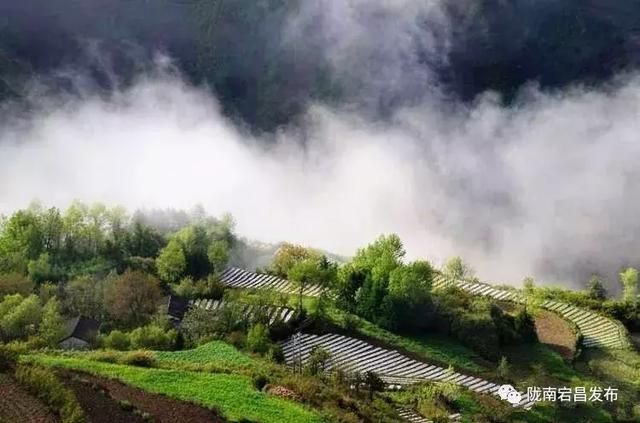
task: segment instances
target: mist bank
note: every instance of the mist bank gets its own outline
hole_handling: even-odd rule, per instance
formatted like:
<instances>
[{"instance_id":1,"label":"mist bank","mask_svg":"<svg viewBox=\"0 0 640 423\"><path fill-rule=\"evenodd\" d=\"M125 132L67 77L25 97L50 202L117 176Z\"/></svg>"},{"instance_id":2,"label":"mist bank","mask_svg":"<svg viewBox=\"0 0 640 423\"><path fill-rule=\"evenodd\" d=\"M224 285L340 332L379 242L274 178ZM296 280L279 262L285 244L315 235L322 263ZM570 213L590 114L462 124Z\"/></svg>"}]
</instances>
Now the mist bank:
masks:
<instances>
[{"instance_id":1,"label":"mist bank","mask_svg":"<svg viewBox=\"0 0 640 423\"><path fill-rule=\"evenodd\" d=\"M640 191L638 184L640 77L633 74L622 76L596 90L577 87L549 94L533 86L521 91L513 105L505 108L496 94L487 93L469 105L431 98L396 110L389 119L381 120L346 108L313 103L298 123L259 137L225 117L218 100L205 88L186 83L166 62L154 72L141 74L130 86L108 95L50 96L31 98L40 107L8 121L0 131L0 211L8 213L37 199L45 204L63 207L75 199L125 205L128 209L203 206L212 214L233 213L239 234L266 242L291 241L349 255L382 233L399 233L411 257L425 257L438 264L451 255L462 255L484 280L517 283L529 274L545 282L564 282L578 287L594 271L607 276L612 286L619 266L638 264Z\"/></svg>"},{"instance_id":2,"label":"mist bank","mask_svg":"<svg viewBox=\"0 0 640 423\"><path fill-rule=\"evenodd\" d=\"M545 89L565 88L577 83L596 86L617 74L637 70L640 61L640 4L637 0L432 0L428 1L338 0L301 1L297 0L155 0L85 0L71 4L66 0L0 0L0 98L21 98L28 95L33 78L48 81L47 90L55 92L78 89L69 77L84 71L84 87L110 92L133 84L138 73L152 67L154 56L159 50L172 57L186 79L196 85L206 84L219 100L224 114L257 132L274 130L304 116L308 107L316 102L345 105L381 119L393 116L399 107L416 106L426 97L441 96L457 101L472 102L488 89L503 94L502 101L509 104L523 86L533 81Z\"/></svg>"}]
</instances>

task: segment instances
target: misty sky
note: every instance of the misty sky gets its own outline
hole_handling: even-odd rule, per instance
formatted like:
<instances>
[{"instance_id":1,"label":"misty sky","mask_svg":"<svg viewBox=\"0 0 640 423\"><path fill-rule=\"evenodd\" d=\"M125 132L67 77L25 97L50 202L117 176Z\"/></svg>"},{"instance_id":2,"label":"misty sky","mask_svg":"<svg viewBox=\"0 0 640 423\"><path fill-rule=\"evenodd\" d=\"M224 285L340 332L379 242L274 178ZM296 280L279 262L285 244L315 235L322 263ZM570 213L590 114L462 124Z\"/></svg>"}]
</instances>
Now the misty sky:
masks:
<instances>
[{"instance_id":1,"label":"misty sky","mask_svg":"<svg viewBox=\"0 0 640 423\"><path fill-rule=\"evenodd\" d=\"M418 2L374 2L378 8L365 8L365 1L305 2L282 30L284 45L294 46L302 33L315 35L304 40L343 80L352 81L354 103L332 104L314 101L307 104L300 120L260 136L225 115L216 92L187 80L171 58L160 56L150 71L142 71L132 84L105 95L86 87L73 97L34 90L30 100L37 108L6 120L0 130L0 212L10 212L37 199L48 205L64 206L74 199L137 207L189 207L201 203L212 213L232 212L240 234L267 242L286 240L314 246L347 255L382 233L397 232L405 242L410 257L425 257L439 265L447 256L462 255L483 279L517 284L528 274L545 281L581 285L591 272L600 272L611 278L622 265L640 264L638 160L640 156L640 76L632 70L617 73L596 86L576 84L554 89L540 89L534 81L521 87L509 105L490 89L465 103L452 98L436 76L436 68L447 61L456 35L439 8ZM384 118L369 112L369 104L383 104L388 112ZM386 26L370 25L379 18Z\"/></svg>"}]
</instances>

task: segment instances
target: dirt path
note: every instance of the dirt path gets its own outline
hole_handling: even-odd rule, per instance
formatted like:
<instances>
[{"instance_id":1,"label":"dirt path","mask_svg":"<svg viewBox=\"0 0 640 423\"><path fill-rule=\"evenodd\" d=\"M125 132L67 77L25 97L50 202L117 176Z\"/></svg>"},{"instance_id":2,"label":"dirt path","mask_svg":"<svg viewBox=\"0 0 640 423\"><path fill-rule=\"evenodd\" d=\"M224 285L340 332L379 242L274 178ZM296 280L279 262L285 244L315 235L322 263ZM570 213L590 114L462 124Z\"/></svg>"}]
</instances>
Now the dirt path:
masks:
<instances>
[{"instance_id":1,"label":"dirt path","mask_svg":"<svg viewBox=\"0 0 640 423\"><path fill-rule=\"evenodd\" d=\"M139 409L152 415L155 422L162 423L188 422L191 423L223 423L227 421L219 416L213 411L191 403L175 400L162 395L149 393L133 387L126 385L114 380L83 374L82 378L87 380L105 389L111 397L117 400L127 400L134 406ZM110 418L108 423L114 422Z\"/></svg>"},{"instance_id":2,"label":"dirt path","mask_svg":"<svg viewBox=\"0 0 640 423\"><path fill-rule=\"evenodd\" d=\"M535 322L536 332L540 341L556 351L569 361L573 358L575 351L575 343L576 339L570 324L561 317L549 311L541 310L535 317Z\"/></svg>"},{"instance_id":3,"label":"dirt path","mask_svg":"<svg viewBox=\"0 0 640 423\"><path fill-rule=\"evenodd\" d=\"M55 423L59 421L40 400L30 394L9 376L0 372L0 423L14 423L18 422L39 423Z\"/></svg>"}]
</instances>

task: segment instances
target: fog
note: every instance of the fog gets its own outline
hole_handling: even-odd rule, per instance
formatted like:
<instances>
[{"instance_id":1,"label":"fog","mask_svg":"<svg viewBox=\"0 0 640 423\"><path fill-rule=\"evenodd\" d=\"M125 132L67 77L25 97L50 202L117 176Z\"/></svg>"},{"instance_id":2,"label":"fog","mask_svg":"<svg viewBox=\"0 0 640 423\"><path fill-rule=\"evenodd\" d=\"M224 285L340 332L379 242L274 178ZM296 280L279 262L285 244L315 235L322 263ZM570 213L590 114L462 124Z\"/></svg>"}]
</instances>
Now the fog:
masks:
<instances>
[{"instance_id":1,"label":"fog","mask_svg":"<svg viewBox=\"0 0 640 423\"><path fill-rule=\"evenodd\" d=\"M109 90L91 80L83 70L69 65L55 71L56 82L63 78L73 90L49 89L47 79L38 75L29 83L27 106L4 102L0 131L0 212L9 213L36 200L63 208L75 199L125 205L128 209L203 206L212 214L233 213L240 235L266 242L291 241L349 255L382 233L399 233L411 258L424 257L439 265L449 256L461 255L484 280L516 284L529 274L541 282L581 286L592 272L606 276L610 289L621 266L640 264L640 192L638 162L640 158L640 75L629 69L590 72L603 78L595 85L568 81L572 72L558 72L555 55L519 69L513 80L530 80L509 95L487 90L462 102L468 86L472 94L484 86L479 61L504 55L505 62L516 64L537 31L562 12L577 5L567 0L560 9L545 6L525 8L533 19L521 34L515 6L469 8L464 0L435 2L335 1L301 2L287 17L284 27L262 32L274 33L270 53L283 52L290 62L291 90L303 102L302 114L274 131L259 133L225 111L225 101L212 86L189 79L175 58L156 54L156 62L138 64L123 84L108 58L93 50L93 67L103 65ZM339 85L342 101L323 101L296 89L304 73L321 65ZM625 31L624 9L615 8L603 17L595 6L585 9L585 20L600 20L625 35L624 51L630 63L634 61L638 38ZM571 66L587 69L605 47L585 41L581 55L571 58L572 47L566 46ZM554 72L563 77L540 89ZM475 75L478 80L465 80L465 71ZM257 65L248 75L261 72Z\"/></svg>"},{"instance_id":2,"label":"fog","mask_svg":"<svg viewBox=\"0 0 640 423\"><path fill-rule=\"evenodd\" d=\"M403 238L410 257L425 257L438 264L451 255L463 255L484 279L517 283L528 274L549 281L563 280L576 284L586 271L611 272L638 259L640 196L638 183L640 79L632 74L599 91L575 89L548 95L529 87L515 107L505 108L489 93L470 106L444 107L439 100L397 110L390 122L373 121L345 110L313 104L301 125L277 132L268 142L251 136L222 116L215 98L207 90L186 84L175 72L157 72L140 78L131 88L109 96L87 95L79 99L64 98L4 127L0 136L0 209L7 213L35 200L62 207L77 199L124 205L130 209L145 207L191 207L200 202L210 213L232 212L242 235L268 242L288 240L348 255L381 233L396 232Z\"/></svg>"}]
</instances>

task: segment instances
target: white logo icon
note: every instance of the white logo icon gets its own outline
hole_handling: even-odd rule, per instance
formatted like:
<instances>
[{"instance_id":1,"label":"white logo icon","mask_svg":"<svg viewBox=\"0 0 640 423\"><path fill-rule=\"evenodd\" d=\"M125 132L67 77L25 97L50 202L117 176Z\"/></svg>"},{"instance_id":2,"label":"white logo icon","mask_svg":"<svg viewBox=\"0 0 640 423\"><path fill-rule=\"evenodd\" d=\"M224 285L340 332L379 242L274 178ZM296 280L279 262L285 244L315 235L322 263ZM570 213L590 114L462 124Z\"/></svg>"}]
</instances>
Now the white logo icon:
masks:
<instances>
[{"instance_id":1,"label":"white logo icon","mask_svg":"<svg viewBox=\"0 0 640 423\"><path fill-rule=\"evenodd\" d=\"M505 400L514 405L520 404L522 398L520 393L511 385L506 384L499 387L497 392L501 399Z\"/></svg>"}]
</instances>

